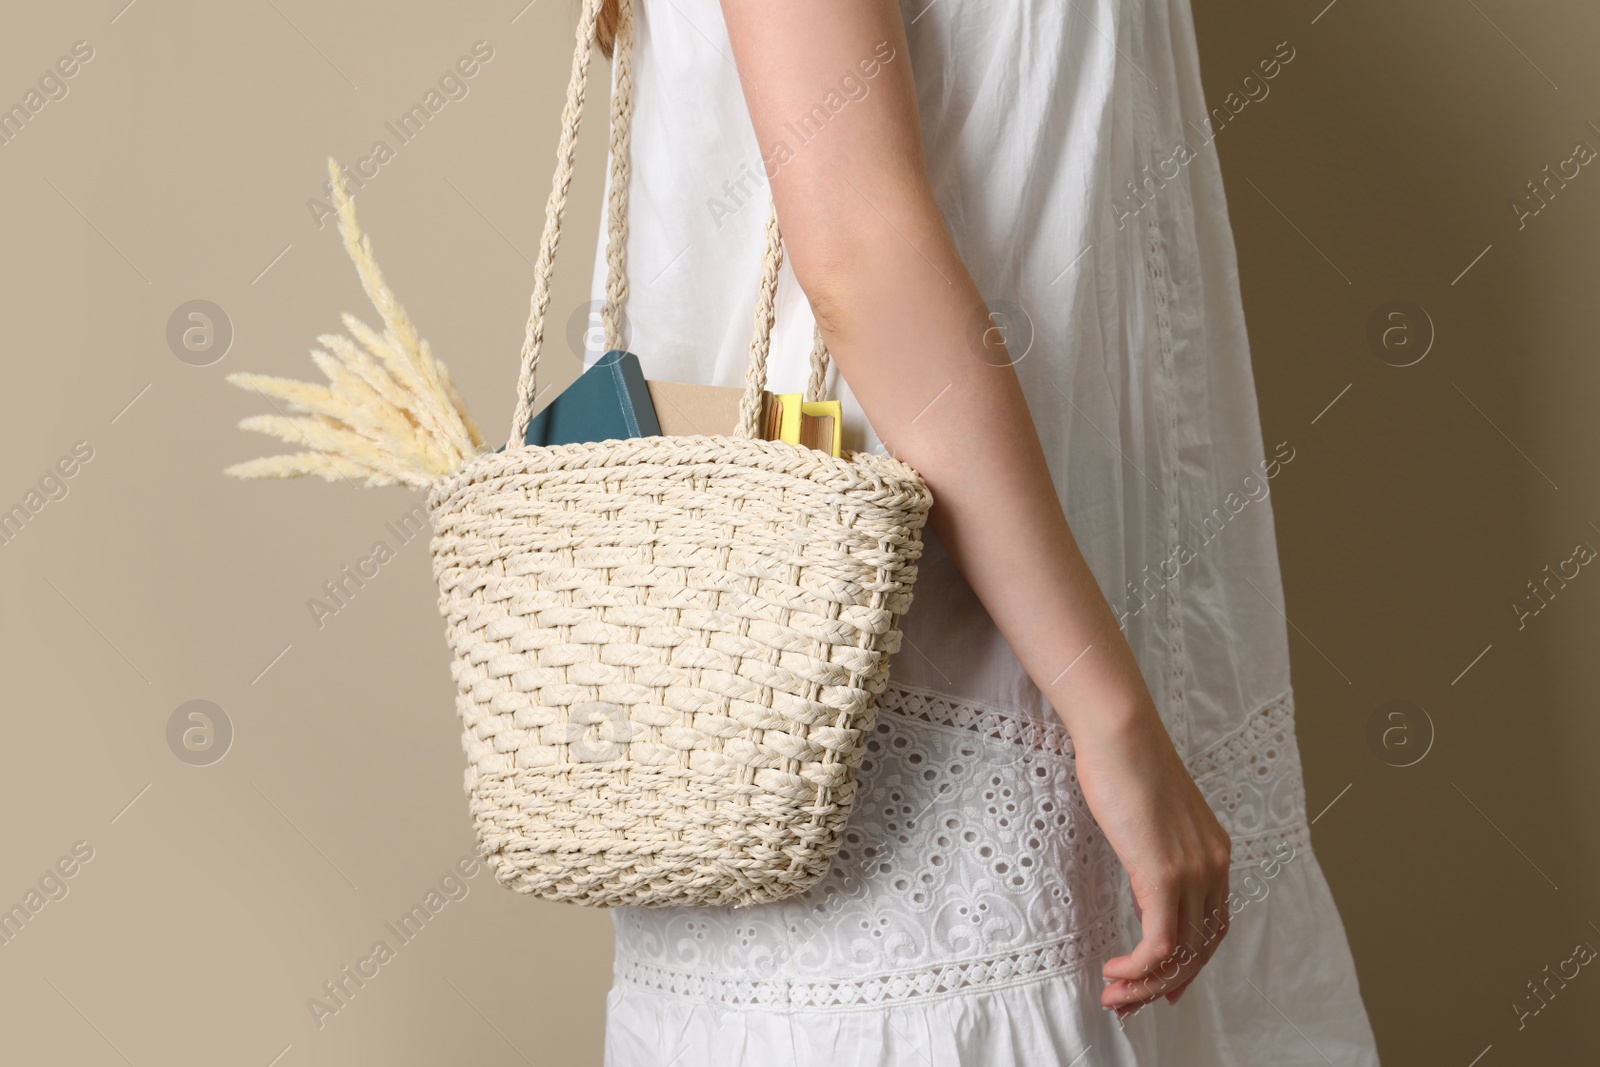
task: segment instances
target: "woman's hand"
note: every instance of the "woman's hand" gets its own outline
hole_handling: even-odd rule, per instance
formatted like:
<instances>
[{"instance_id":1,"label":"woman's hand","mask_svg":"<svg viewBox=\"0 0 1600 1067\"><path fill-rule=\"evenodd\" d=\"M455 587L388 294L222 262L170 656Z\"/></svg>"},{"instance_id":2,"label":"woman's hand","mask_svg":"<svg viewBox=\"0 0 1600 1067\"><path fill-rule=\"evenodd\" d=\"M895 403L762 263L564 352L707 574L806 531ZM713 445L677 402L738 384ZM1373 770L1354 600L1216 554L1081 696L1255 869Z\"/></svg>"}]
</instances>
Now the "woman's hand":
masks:
<instances>
[{"instance_id":1,"label":"woman's hand","mask_svg":"<svg viewBox=\"0 0 1600 1067\"><path fill-rule=\"evenodd\" d=\"M1092 738L1076 743L1078 777L1089 807L1129 874L1135 906L1142 922L1142 938L1131 953L1107 961L1102 972L1109 982L1102 994L1102 1004L1124 1017L1161 996L1174 1003L1217 948L1228 927L1230 841L1184 765L1154 707L1145 696L1115 729L1093 731ZM1142 682L1135 688L1144 696Z\"/></svg>"}]
</instances>

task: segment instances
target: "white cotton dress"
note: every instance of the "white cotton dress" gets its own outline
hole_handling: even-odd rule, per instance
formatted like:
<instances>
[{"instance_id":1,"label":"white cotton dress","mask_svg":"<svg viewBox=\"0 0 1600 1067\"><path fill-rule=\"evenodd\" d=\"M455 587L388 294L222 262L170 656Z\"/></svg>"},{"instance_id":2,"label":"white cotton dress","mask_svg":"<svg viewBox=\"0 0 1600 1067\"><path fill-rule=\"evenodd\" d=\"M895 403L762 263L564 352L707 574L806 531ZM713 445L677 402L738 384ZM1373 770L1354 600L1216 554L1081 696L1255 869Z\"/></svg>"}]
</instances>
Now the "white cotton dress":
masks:
<instances>
[{"instance_id":1,"label":"white cotton dress","mask_svg":"<svg viewBox=\"0 0 1600 1067\"><path fill-rule=\"evenodd\" d=\"M1176 745L1234 841L1232 930L1178 1005L1159 1002L1122 1024L1099 1006L1102 964L1138 940L1124 872L1083 804L1070 738L932 533L861 774L856 810L829 874L803 895L744 908L615 908L615 982L607 998L606 1067L938 1067L1368 1065L1378 1062L1342 924L1310 844L1296 736L1269 480L1294 459L1294 441L1262 443L1224 192L1202 91L1189 0L904 0L910 53L862 58L913 66L932 185L956 243L1006 336L1071 527L1126 632ZM743 384L769 191L717 0L639 0L630 196L628 342L651 378L728 385ZM814 320L787 263L780 282L770 387L802 391ZM823 137L875 83L860 70L817 101L830 115L792 132ZM835 367L827 395L844 400L846 448L884 450ZM595 262L593 296L604 296L604 254Z\"/></svg>"}]
</instances>

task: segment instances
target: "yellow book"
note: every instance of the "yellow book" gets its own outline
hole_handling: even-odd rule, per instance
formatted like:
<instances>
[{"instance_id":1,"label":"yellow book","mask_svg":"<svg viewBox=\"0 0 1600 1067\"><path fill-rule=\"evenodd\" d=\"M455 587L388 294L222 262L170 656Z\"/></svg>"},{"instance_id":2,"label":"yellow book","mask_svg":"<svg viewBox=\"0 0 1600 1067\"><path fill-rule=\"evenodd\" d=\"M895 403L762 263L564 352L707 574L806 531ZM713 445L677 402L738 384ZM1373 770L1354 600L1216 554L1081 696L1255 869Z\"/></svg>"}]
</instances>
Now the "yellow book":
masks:
<instances>
[{"instance_id":1,"label":"yellow book","mask_svg":"<svg viewBox=\"0 0 1600 1067\"><path fill-rule=\"evenodd\" d=\"M815 401L803 401L803 393L776 394L781 404L781 418L776 439L793 444L800 444L826 451L835 456L842 454L842 406L839 400Z\"/></svg>"},{"instance_id":2,"label":"yellow book","mask_svg":"<svg viewBox=\"0 0 1600 1067\"><path fill-rule=\"evenodd\" d=\"M721 387L650 380L646 384L663 436L735 433L744 387ZM762 390L758 417L758 437L827 451L836 456L842 455L842 409L839 401L803 402L803 393L775 394Z\"/></svg>"}]
</instances>

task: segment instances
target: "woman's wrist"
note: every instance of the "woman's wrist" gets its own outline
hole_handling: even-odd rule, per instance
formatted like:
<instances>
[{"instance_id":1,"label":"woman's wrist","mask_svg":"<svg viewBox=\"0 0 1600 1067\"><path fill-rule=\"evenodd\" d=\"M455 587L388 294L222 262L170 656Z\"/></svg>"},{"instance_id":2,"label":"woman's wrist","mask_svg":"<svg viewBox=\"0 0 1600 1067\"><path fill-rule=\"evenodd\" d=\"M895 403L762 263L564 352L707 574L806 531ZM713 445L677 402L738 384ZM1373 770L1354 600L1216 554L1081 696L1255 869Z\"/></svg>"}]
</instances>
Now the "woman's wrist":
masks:
<instances>
[{"instance_id":1,"label":"woman's wrist","mask_svg":"<svg viewBox=\"0 0 1600 1067\"><path fill-rule=\"evenodd\" d=\"M1042 690L1067 729L1077 751L1118 749L1149 744L1155 729L1165 735L1165 729L1145 682L1130 651L1124 645L1123 654L1094 658L1093 648L1069 669Z\"/></svg>"}]
</instances>

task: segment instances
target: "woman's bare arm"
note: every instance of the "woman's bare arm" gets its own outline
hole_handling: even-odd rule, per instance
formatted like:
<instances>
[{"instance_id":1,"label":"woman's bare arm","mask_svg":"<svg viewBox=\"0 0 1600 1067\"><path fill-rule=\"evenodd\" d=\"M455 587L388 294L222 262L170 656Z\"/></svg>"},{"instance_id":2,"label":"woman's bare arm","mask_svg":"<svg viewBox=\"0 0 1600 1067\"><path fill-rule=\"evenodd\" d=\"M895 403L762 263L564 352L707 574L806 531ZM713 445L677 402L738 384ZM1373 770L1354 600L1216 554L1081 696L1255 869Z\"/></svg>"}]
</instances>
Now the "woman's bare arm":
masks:
<instances>
[{"instance_id":1,"label":"woman's bare arm","mask_svg":"<svg viewBox=\"0 0 1600 1067\"><path fill-rule=\"evenodd\" d=\"M1010 645L1072 733L1086 799L1131 875L1144 923L1144 938L1131 954L1107 963L1107 1005L1135 1005L1179 992L1215 948L1217 937L1200 937L1207 915L1226 915L1228 841L1172 748L1130 649L1070 530L1057 497L1019 380L995 331L987 331L987 350L974 339L985 305L946 228L927 175L905 30L896 0L721 0L762 156L766 158L789 257L842 374L888 448L923 474L936 500L929 522ZM791 126L821 106L827 115L801 144ZM830 90L849 101L834 114L826 109Z\"/></svg>"}]
</instances>

